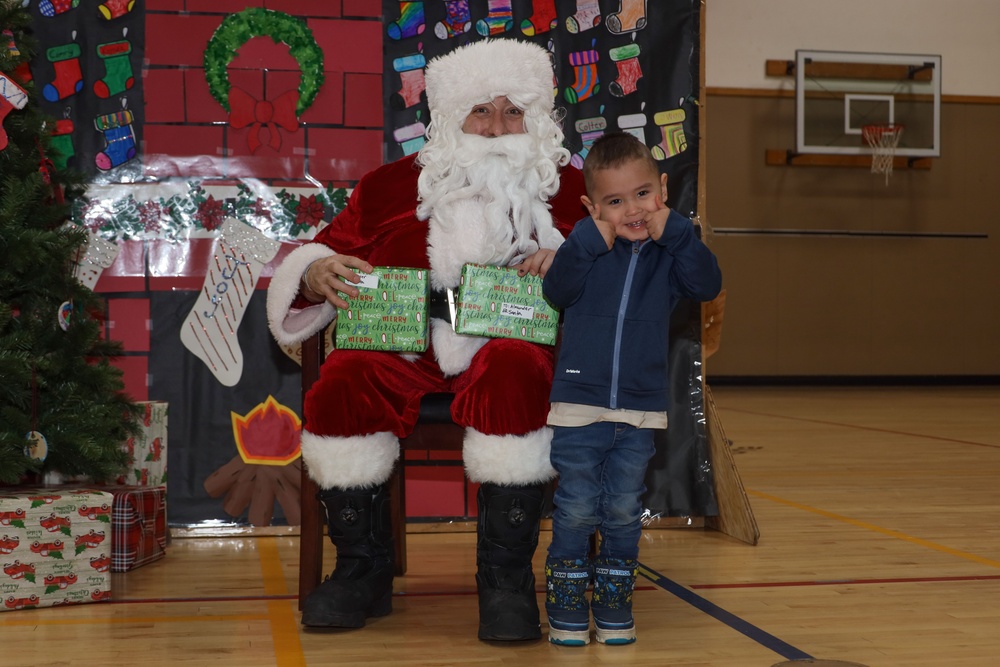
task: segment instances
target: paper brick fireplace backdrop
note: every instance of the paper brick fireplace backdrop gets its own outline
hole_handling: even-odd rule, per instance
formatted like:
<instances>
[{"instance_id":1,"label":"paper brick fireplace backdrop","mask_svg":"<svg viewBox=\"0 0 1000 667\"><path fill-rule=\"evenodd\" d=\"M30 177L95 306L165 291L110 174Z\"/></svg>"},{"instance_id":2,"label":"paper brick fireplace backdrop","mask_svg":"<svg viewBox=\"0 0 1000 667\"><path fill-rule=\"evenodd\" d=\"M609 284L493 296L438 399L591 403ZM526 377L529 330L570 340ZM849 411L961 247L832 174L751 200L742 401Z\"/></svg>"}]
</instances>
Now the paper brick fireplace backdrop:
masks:
<instances>
[{"instance_id":1,"label":"paper brick fireplace backdrop","mask_svg":"<svg viewBox=\"0 0 1000 667\"><path fill-rule=\"evenodd\" d=\"M119 254L97 281L96 290L108 297L108 335L124 342L126 354L119 362L125 373L127 389L138 401L154 397L177 405L172 421L171 525L189 525L211 520L246 522L250 508L226 505L223 498L210 498L203 487L204 479L239 455L233 441L231 414L246 415L271 396L297 413L301 408L297 367L270 339L262 306L272 267L297 244L286 225L277 258L263 267L234 344L241 346L247 368L236 385L223 388L206 366L179 343L183 321L205 284L221 219L231 211L208 206L232 199L238 183L253 189L258 201L279 192L292 193L270 206L291 208L293 226L299 198L315 197L318 181L328 189L347 188L383 161L381 6L372 1L307 1L146 0L145 59L142 76L145 117L141 132L142 184L100 184L87 195L98 202L134 196L140 232L117 240ZM293 132L278 128L280 146L264 145L252 151L248 139L254 127L232 128L228 113L211 94L204 71L205 49L224 18L250 6L292 14L306 24L323 54L323 85ZM227 67L229 82L257 100L271 100L299 86L301 68L286 46L264 35L246 40ZM169 195L192 200L184 184L197 180L208 199L184 217L169 213ZM297 238L307 238L340 208L326 202L314 219L302 223ZM424 513L465 515L461 501L446 508L424 508ZM464 483L459 476L443 494L465 498ZM274 521L281 522L288 513L277 498ZM123 218L121 206L108 211L109 217ZM414 499L425 496L414 488Z\"/></svg>"},{"instance_id":2,"label":"paper brick fireplace backdrop","mask_svg":"<svg viewBox=\"0 0 1000 667\"><path fill-rule=\"evenodd\" d=\"M567 145L579 165L598 135L618 128L642 136L670 178L671 206L694 215L697 185L700 3L696 0L621 3L616 0L422 0L138 0L128 15L94 23L85 2L56 17L42 16L33 1L36 22L58 41L73 28L105 44L129 21L129 65L138 78L129 89L83 116L84 95L69 96L49 113L74 118L78 136L88 133L101 144L131 131L138 151L112 170L99 170L81 149L68 165L94 174L94 182L73 218L110 243L92 258L96 290L107 298L107 336L122 341L126 352L119 362L132 398L170 403L170 523L183 526L213 520L245 523L252 510L238 499L209 496L204 480L240 457L232 423L277 404L282 415L301 411L298 365L271 338L265 323L264 296L274 265L340 211L353 184L373 167L419 149L427 117L421 70L428 60L458 45L488 37L528 39L551 51L555 67L557 105L566 109ZM241 371L224 373L180 338L234 266L217 263L235 246L223 233L228 218L248 223L257 237L238 241L256 252L238 329L217 341L239 352ZM245 15L249 7L280 12L305 25L324 62L319 70L267 35L238 40L224 69L231 89L242 90L242 122L223 107L206 78L206 52L227 16ZM463 517L475 514L475 490L467 485L456 453L408 453L407 512L410 517ZM304 70L322 83L305 109L294 109ZM106 59L82 59L85 92L105 74ZM260 461L241 461L242 473L258 485L276 479ZM284 522L289 498L274 494L274 522ZM267 443L263 430L248 439ZM261 419L272 428L281 421Z\"/></svg>"}]
</instances>

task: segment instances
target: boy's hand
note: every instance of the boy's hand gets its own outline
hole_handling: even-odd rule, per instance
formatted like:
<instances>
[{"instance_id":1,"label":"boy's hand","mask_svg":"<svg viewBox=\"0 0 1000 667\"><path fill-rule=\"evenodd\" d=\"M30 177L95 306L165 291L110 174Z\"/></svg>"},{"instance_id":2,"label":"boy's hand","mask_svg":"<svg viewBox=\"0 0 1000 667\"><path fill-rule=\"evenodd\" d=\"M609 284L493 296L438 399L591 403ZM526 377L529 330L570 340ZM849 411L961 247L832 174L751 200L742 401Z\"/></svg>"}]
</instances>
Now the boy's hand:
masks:
<instances>
[{"instance_id":1,"label":"boy's hand","mask_svg":"<svg viewBox=\"0 0 1000 667\"><path fill-rule=\"evenodd\" d=\"M648 213L644 216L644 220L647 231L653 241L659 241L663 234L668 217L670 213L670 208L665 204L668 198L667 179L667 174L661 174L660 179L660 192L661 198L656 201L656 209L652 212Z\"/></svg>"},{"instance_id":2,"label":"boy's hand","mask_svg":"<svg viewBox=\"0 0 1000 667\"><path fill-rule=\"evenodd\" d=\"M592 203L587 198L583 198L583 202L589 213L594 221L595 225L604 239L609 250L613 247L615 239L617 235L613 225L609 222L605 221L600 218L600 207Z\"/></svg>"},{"instance_id":3,"label":"boy's hand","mask_svg":"<svg viewBox=\"0 0 1000 667\"><path fill-rule=\"evenodd\" d=\"M645 214L644 221L651 240L658 241L662 235L665 228L665 225L670 213L670 209L665 204L655 211Z\"/></svg>"},{"instance_id":4,"label":"boy's hand","mask_svg":"<svg viewBox=\"0 0 1000 667\"><path fill-rule=\"evenodd\" d=\"M594 217L594 223L604 239L609 250L613 247L616 237L616 232L612 224L597 217Z\"/></svg>"},{"instance_id":5,"label":"boy's hand","mask_svg":"<svg viewBox=\"0 0 1000 667\"><path fill-rule=\"evenodd\" d=\"M555 251L541 247L537 252L518 263L510 266L516 268L519 277L522 277L529 273L533 276L544 277L552 263L555 255Z\"/></svg>"}]
</instances>

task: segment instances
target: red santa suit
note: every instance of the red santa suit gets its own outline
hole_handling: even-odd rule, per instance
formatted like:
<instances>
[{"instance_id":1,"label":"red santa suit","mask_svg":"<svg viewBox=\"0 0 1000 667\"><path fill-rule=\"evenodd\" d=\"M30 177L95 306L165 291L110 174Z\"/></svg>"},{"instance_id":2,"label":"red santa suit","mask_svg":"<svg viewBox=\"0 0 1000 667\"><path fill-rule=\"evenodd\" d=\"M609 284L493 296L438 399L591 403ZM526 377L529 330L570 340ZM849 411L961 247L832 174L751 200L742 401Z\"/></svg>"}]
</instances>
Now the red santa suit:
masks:
<instances>
[{"instance_id":1,"label":"red santa suit","mask_svg":"<svg viewBox=\"0 0 1000 667\"><path fill-rule=\"evenodd\" d=\"M338 554L338 569L303 605L303 625L359 628L367 618L391 611L391 551L384 489L399 453L399 439L413 431L422 397L429 392L455 392L451 417L466 429L463 458L469 479L480 482L477 585L480 591L480 639L520 640L538 637L538 614L530 561L537 541L543 483L556 476L549 460L550 429L545 425L553 370L553 348L523 341L457 335L446 321L432 318L431 347L422 355L338 349L329 355L303 405L306 427L302 434L302 456L318 485ZM268 320L278 342L293 345L326 327L338 314L331 303L312 304L299 294L301 280L311 263L335 255L354 256L374 266L428 268L433 290L457 287L464 263L511 265L541 249L556 250L577 220L585 215L580 198L584 193L582 174L569 164L560 129L552 119L553 79L548 52L533 44L511 40L487 40L467 45L429 63L426 74L431 120L428 143L417 157L408 157L376 169L358 182L345 209L309 243L291 252L275 272L268 291ZM463 123L473 107L504 96L523 112L524 134L513 135L500 167L472 186L460 168L452 169L450 159L462 154L459 145L485 145L488 153L506 138L465 137Z\"/></svg>"},{"instance_id":2,"label":"red santa suit","mask_svg":"<svg viewBox=\"0 0 1000 667\"><path fill-rule=\"evenodd\" d=\"M320 486L366 486L387 480L398 452L398 439L410 434L418 417L420 398L428 392L454 391L453 418L457 424L489 436L524 435L544 429L552 372L552 348L515 340L474 338L469 344L477 348L465 371L446 377L435 354L435 344L443 347L441 325L435 321L432 347L420 356L351 350L334 350L322 368L320 379L306 396L304 407L307 429L303 434L303 454L314 445L319 461L307 460L310 471L318 471ZM330 303L311 304L298 296L300 277L312 261L335 253L363 258L374 266L432 268L428 256L429 222L416 218L418 169L412 156L381 167L362 178L353 191L347 207L312 242L293 251L274 274L268 294L268 312L278 341L285 344L296 344L330 323L337 311ZM529 451L484 453L483 469L471 463L470 478L501 483L543 481L553 474L535 474L548 469L547 447L543 447L544 461L522 458ZM559 192L550 202L554 225L562 238L582 215L582 177L575 168L563 168ZM454 265L478 261L470 244L458 235L447 251ZM327 476L323 450L331 437L353 440L340 446ZM345 466L345 456L359 461Z\"/></svg>"}]
</instances>

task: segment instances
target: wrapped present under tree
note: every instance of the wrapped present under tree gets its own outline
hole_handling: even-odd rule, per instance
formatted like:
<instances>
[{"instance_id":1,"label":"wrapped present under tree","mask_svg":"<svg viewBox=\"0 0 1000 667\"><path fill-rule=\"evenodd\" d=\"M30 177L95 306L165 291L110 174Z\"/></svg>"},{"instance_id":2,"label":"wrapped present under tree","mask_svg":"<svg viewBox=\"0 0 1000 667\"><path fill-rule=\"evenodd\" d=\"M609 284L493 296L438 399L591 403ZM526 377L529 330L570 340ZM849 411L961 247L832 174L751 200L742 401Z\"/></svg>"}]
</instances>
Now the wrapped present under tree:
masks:
<instances>
[{"instance_id":1,"label":"wrapped present under tree","mask_svg":"<svg viewBox=\"0 0 1000 667\"><path fill-rule=\"evenodd\" d=\"M110 585L112 513L113 497L109 492L94 488L61 488L11 487L0 490L0 596L0 611L104 601L112 598Z\"/></svg>"}]
</instances>

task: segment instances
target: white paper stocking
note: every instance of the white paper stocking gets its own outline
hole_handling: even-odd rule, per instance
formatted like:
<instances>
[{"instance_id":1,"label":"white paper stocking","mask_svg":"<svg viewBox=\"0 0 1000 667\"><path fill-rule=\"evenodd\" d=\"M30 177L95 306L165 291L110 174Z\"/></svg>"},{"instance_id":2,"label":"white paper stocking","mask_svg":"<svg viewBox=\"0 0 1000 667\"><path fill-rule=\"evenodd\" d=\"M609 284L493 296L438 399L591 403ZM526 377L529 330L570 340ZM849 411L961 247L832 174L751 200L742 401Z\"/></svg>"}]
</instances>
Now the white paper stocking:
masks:
<instances>
[{"instance_id":1,"label":"white paper stocking","mask_svg":"<svg viewBox=\"0 0 1000 667\"><path fill-rule=\"evenodd\" d=\"M234 386L240 379L243 367L243 356L237 340L237 331L263 267L276 256L281 243L267 238L259 231L230 217L221 225L221 233L207 268L205 282L198 299L182 326L180 338L185 347L206 364L224 386Z\"/></svg>"},{"instance_id":2,"label":"white paper stocking","mask_svg":"<svg viewBox=\"0 0 1000 667\"><path fill-rule=\"evenodd\" d=\"M90 290L94 289L103 271L112 265L119 252L119 247L114 243L103 238L91 231L86 246L80 250L77 262L74 267L74 277Z\"/></svg>"}]
</instances>

